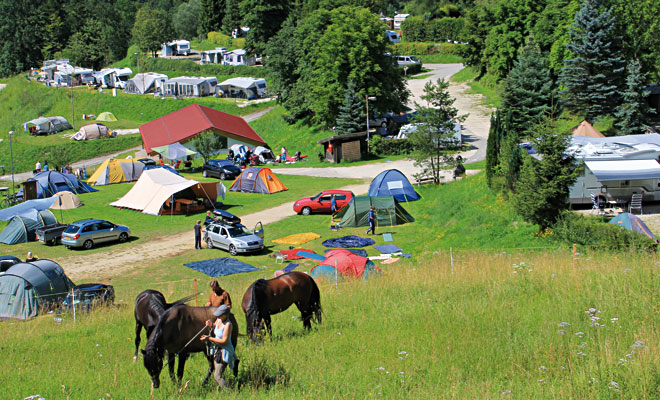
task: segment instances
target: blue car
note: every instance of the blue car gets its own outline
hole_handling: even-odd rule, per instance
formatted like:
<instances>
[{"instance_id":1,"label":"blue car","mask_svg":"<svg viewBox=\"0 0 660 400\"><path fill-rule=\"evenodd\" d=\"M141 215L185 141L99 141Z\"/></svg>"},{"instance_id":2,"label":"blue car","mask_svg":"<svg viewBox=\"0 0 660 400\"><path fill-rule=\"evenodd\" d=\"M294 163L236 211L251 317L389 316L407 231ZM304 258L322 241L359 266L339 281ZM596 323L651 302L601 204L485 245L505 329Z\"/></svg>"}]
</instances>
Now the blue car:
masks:
<instances>
[{"instance_id":1,"label":"blue car","mask_svg":"<svg viewBox=\"0 0 660 400\"><path fill-rule=\"evenodd\" d=\"M236 178L241 172L241 169L229 160L212 159L204 163L202 173L204 177L215 177L223 180Z\"/></svg>"},{"instance_id":2,"label":"blue car","mask_svg":"<svg viewBox=\"0 0 660 400\"><path fill-rule=\"evenodd\" d=\"M61 243L68 248L77 247L82 247L86 249L91 249L96 244L113 241L126 242L130 236L130 230L127 226L114 224L108 221L99 219L88 219L72 223L68 227L62 234Z\"/></svg>"}]
</instances>

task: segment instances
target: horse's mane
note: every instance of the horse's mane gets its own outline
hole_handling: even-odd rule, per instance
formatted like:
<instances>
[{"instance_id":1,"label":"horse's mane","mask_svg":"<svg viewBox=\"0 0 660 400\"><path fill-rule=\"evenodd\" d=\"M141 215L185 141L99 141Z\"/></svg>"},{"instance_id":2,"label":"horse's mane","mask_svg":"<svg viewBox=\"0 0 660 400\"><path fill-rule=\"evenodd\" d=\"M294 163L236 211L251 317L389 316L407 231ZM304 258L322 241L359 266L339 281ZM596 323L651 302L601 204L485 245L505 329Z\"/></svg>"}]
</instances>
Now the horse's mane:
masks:
<instances>
[{"instance_id":1,"label":"horse's mane","mask_svg":"<svg viewBox=\"0 0 660 400\"><path fill-rule=\"evenodd\" d=\"M165 308L170 308L176 305L186 304L188 301L192 300L195 296L195 294L192 294L175 301L176 302L171 303L167 303L167 307Z\"/></svg>"},{"instance_id":2,"label":"horse's mane","mask_svg":"<svg viewBox=\"0 0 660 400\"><path fill-rule=\"evenodd\" d=\"M261 312L265 304L266 297L266 291L268 287L267 281L263 279L259 279L253 283L251 287L251 296L250 301L247 308L246 316L248 320L248 328L250 331L255 321L259 320L263 314Z\"/></svg>"},{"instance_id":3,"label":"horse's mane","mask_svg":"<svg viewBox=\"0 0 660 400\"><path fill-rule=\"evenodd\" d=\"M168 319L170 314L175 311L183 305L177 304L165 310L160 316L159 320L151 334L148 339L147 345L145 346L145 350L147 353L152 352L156 352L161 358L164 353L163 340L163 336L164 326Z\"/></svg>"}]
</instances>

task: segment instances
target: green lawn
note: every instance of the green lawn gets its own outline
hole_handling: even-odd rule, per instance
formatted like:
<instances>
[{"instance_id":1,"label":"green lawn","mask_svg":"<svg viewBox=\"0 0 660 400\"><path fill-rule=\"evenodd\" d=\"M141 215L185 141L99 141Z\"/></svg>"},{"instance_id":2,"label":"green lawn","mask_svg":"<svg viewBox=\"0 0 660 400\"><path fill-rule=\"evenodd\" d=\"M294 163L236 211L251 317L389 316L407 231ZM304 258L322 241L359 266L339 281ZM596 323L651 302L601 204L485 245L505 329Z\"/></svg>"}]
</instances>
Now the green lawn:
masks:
<instances>
[{"instance_id":1,"label":"green lawn","mask_svg":"<svg viewBox=\"0 0 660 400\"><path fill-rule=\"evenodd\" d=\"M82 194L79 196L85 205L77 209L60 211L55 209L54 214L60 222L68 223L87 218L103 218L118 224L126 225L131 228L133 239L130 243L111 245L122 247L167 235L190 230L197 219L204 219L204 212L195 215L153 216L129 210L123 210L107 205L120 198L132 188L132 183L97 186L98 192ZM300 176L279 175L279 177L289 190L269 195L229 192L226 197L223 208L239 216L250 214L307 196L311 196L325 189L337 188L359 182L358 180L333 178L311 178ZM48 246L35 242L31 242L9 246L0 243L0 248L4 249L3 253L11 253L22 257L28 250L32 250L41 257L56 259L70 255L72 251L60 246ZM188 178L200 181L214 181L214 179L202 178L200 173L183 175ZM109 247L105 246L85 252L90 254L101 251L107 251ZM228 189L233 181L224 181L225 185ZM6 222L1 222L0 229L4 229Z\"/></svg>"},{"instance_id":2,"label":"green lawn","mask_svg":"<svg viewBox=\"0 0 660 400\"><path fill-rule=\"evenodd\" d=\"M492 76L487 75L477 80L478 74L472 67L466 67L457 73L451 76L450 80L461 83L464 82L472 89L466 92L471 93L481 94L485 97L484 104L492 108L497 108L501 107L501 97L502 83L495 80Z\"/></svg>"}]
</instances>

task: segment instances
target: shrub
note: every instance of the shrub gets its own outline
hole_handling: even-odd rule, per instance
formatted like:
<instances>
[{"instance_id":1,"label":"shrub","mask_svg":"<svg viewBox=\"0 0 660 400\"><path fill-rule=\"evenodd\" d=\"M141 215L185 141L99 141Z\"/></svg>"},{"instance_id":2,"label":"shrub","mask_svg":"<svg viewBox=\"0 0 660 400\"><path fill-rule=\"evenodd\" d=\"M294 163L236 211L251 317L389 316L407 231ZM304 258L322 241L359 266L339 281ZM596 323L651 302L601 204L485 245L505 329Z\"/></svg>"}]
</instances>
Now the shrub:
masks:
<instances>
[{"instance_id":1,"label":"shrub","mask_svg":"<svg viewBox=\"0 0 660 400\"><path fill-rule=\"evenodd\" d=\"M376 135L371 138L370 143L370 147L371 153L382 155L393 155L410 154L412 150L412 146L410 142L406 139L386 139L378 135Z\"/></svg>"},{"instance_id":2,"label":"shrub","mask_svg":"<svg viewBox=\"0 0 660 400\"><path fill-rule=\"evenodd\" d=\"M555 239L565 242L600 247L610 249L642 249L647 250L656 248L655 243L650 239L644 236L615 225L607 223L603 217L585 216L568 211L561 214L557 221L552 227Z\"/></svg>"},{"instance_id":3,"label":"shrub","mask_svg":"<svg viewBox=\"0 0 660 400\"><path fill-rule=\"evenodd\" d=\"M230 36L217 32L212 31L207 34L207 38L211 43L219 45L219 46L228 48L231 47L232 43L232 39Z\"/></svg>"}]
</instances>

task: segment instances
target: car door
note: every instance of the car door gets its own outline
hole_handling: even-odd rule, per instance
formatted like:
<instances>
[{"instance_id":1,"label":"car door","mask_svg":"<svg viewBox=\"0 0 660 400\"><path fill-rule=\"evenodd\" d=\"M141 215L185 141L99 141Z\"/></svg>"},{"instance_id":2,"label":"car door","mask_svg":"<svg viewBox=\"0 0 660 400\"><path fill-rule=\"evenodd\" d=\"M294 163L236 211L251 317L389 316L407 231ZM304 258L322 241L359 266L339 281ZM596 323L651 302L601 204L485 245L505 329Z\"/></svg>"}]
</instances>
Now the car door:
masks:
<instances>
[{"instance_id":1,"label":"car door","mask_svg":"<svg viewBox=\"0 0 660 400\"><path fill-rule=\"evenodd\" d=\"M257 236L261 238L263 241L264 237L264 230L263 225L261 221L260 221L255 225L253 233Z\"/></svg>"},{"instance_id":2,"label":"car door","mask_svg":"<svg viewBox=\"0 0 660 400\"><path fill-rule=\"evenodd\" d=\"M222 227L220 229L219 240L220 248L227 250L228 250L231 243L231 238L228 233L226 228Z\"/></svg>"},{"instance_id":3,"label":"car door","mask_svg":"<svg viewBox=\"0 0 660 400\"><path fill-rule=\"evenodd\" d=\"M347 202L347 196L342 194L338 194L337 196L336 194L337 210L338 211L342 209L342 208L346 206Z\"/></svg>"},{"instance_id":4,"label":"car door","mask_svg":"<svg viewBox=\"0 0 660 400\"><path fill-rule=\"evenodd\" d=\"M318 199L318 203L316 209L317 212L327 212L331 211L331 195L329 194L325 194L327 195L323 195Z\"/></svg>"},{"instance_id":5,"label":"car door","mask_svg":"<svg viewBox=\"0 0 660 400\"><path fill-rule=\"evenodd\" d=\"M215 247L219 247L220 245L220 227L216 225L210 225L206 228L207 230L207 236L209 240L211 240L213 246Z\"/></svg>"},{"instance_id":6,"label":"car door","mask_svg":"<svg viewBox=\"0 0 660 400\"><path fill-rule=\"evenodd\" d=\"M98 238L94 241L98 243L111 241L118 238L114 231L114 224L107 221L96 223L97 229L94 234Z\"/></svg>"}]
</instances>

